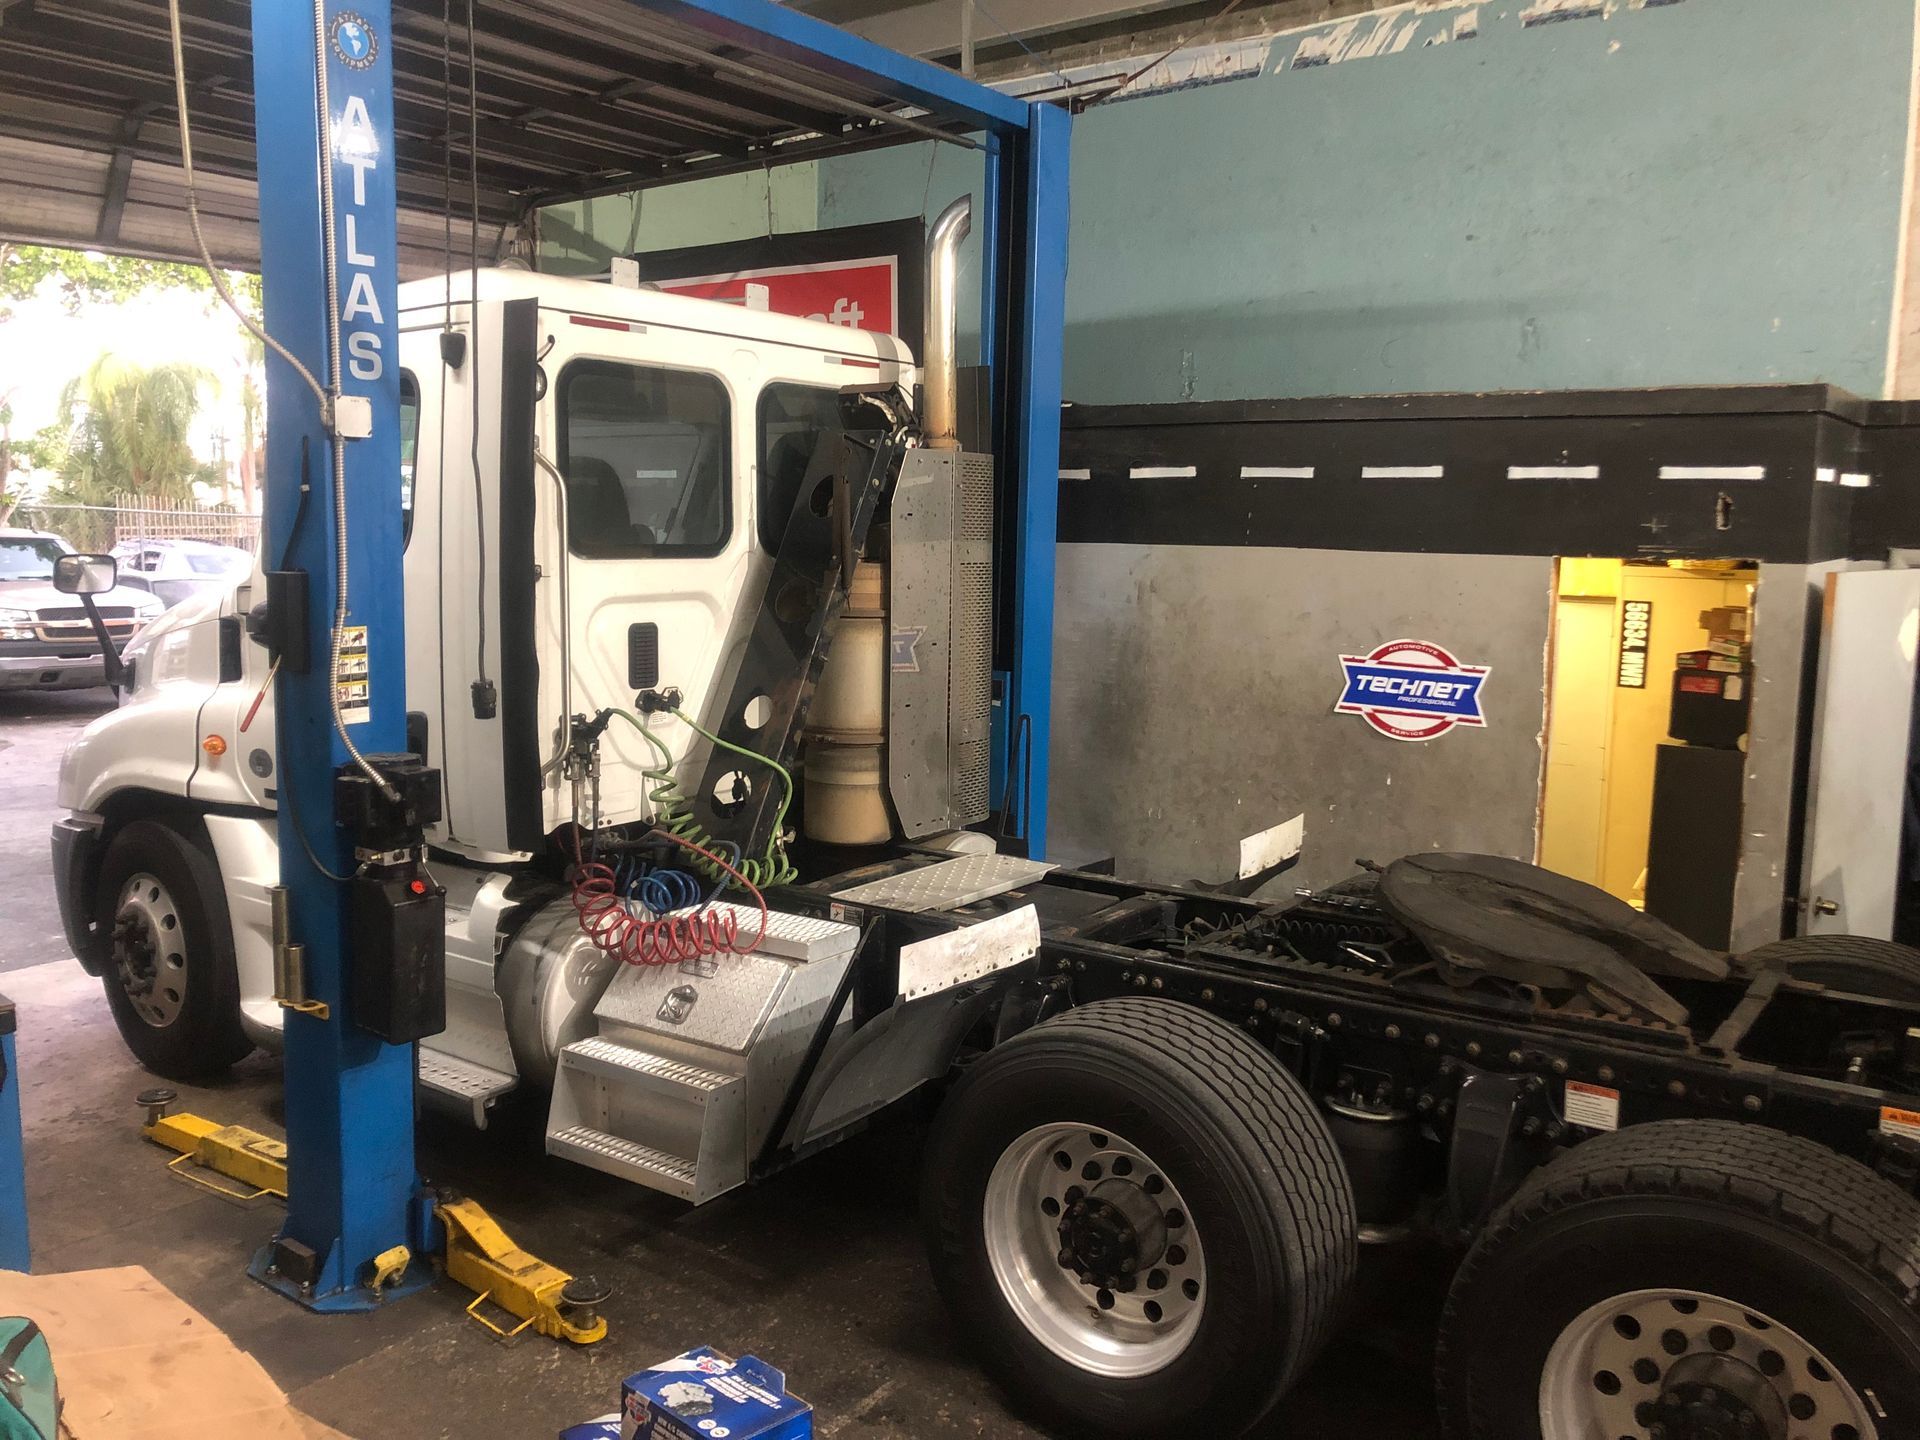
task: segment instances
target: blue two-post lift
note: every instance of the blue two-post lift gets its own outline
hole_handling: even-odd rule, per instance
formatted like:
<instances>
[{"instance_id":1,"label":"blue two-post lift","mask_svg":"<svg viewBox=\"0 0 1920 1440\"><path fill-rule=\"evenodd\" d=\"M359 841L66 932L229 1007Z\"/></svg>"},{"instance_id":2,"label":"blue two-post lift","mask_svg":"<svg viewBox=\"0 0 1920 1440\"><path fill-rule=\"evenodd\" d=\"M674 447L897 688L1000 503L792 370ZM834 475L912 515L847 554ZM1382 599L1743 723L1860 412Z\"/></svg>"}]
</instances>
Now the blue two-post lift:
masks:
<instances>
[{"instance_id":1,"label":"blue two-post lift","mask_svg":"<svg viewBox=\"0 0 1920 1440\"><path fill-rule=\"evenodd\" d=\"M372 403L371 434L338 440L316 396L283 359L268 356L267 555L310 576L310 669L277 679L280 772L279 849L295 937L306 947L306 990L329 1014L287 1013L285 1076L290 1195L281 1239L313 1259L312 1278L301 1284L273 1265L271 1247L255 1261L255 1276L319 1310L367 1309L396 1292L374 1289L375 1261L404 1245L416 1256L435 1247L433 1208L414 1164L414 1046L390 1044L355 1026L347 983L347 889L306 859L306 841L337 875L352 868L352 839L338 823L333 776L349 759L332 722L328 650L336 598L332 446L344 446L348 622L369 633L367 717L347 730L367 755L406 749L396 300L396 145L391 0L322 0L322 12L283 0L254 0L252 19L265 327L326 385ZM1060 390L1066 261L1070 118L1060 107L1022 103L932 64L908 58L766 0L612 0L701 31L735 55L763 56L918 111L918 120L968 132L984 154L982 362L989 367L1003 499L999 565L1005 635L1001 716L1015 753L998 778L1010 788L1014 830L1037 856L1045 845ZM332 373L323 228L323 165L331 168L340 375ZM333 153L322 156L321 92L325 93ZM414 1264L399 1289L424 1282L427 1266Z\"/></svg>"}]
</instances>

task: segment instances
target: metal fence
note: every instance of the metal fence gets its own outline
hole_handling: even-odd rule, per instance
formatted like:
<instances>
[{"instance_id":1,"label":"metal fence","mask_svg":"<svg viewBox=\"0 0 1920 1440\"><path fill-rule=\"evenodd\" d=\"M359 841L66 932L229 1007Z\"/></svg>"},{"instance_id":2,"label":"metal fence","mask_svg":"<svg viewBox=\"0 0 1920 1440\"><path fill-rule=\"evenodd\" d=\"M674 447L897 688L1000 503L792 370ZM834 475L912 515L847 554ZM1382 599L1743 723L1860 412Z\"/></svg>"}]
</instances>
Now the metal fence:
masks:
<instances>
[{"instance_id":1,"label":"metal fence","mask_svg":"<svg viewBox=\"0 0 1920 1440\"><path fill-rule=\"evenodd\" d=\"M257 549L262 517L223 508L207 508L189 503L142 497L126 497L112 506L24 504L15 509L7 524L56 533L81 552L104 552L123 542L171 539L190 539L237 547L251 552Z\"/></svg>"}]
</instances>

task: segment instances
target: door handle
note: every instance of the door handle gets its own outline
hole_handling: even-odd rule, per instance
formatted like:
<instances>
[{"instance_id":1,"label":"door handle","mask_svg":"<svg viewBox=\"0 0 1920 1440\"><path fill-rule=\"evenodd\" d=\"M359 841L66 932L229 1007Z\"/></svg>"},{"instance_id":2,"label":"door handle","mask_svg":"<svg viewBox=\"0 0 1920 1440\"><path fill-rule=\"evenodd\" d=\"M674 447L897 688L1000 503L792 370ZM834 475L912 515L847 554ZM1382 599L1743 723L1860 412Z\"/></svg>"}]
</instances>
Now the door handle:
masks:
<instances>
[{"instance_id":1,"label":"door handle","mask_svg":"<svg viewBox=\"0 0 1920 1440\"><path fill-rule=\"evenodd\" d=\"M1813 909L1816 914L1823 916L1833 916L1838 914L1839 906L1837 902L1816 895L1813 902Z\"/></svg>"}]
</instances>

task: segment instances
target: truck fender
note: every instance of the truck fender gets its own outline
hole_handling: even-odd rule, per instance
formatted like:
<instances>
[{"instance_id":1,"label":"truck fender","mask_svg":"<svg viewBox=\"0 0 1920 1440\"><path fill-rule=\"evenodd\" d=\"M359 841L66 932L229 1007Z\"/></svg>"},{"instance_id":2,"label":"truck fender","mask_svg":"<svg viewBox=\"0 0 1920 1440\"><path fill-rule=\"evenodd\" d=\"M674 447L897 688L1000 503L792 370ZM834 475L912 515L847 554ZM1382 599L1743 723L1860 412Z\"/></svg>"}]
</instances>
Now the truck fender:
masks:
<instances>
[{"instance_id":1,"label":"truck fender","mask_svg":"<svg viewBox=\"0 0 1920 1440\"><path fill-rule=\"evenodd\" d=\"M796 1151L818 1144L949 1071L968 1033L998 1005L1000 986L952 989L917 1001L900 1001L868 1022L824 1059L786 1132Z\"/></svg>"},{"instance_id":2,"label":"truck fender","mask_svg":"<svg viewBox=\"0 0 1920 1440\"><path fill-rule=\"evenodd\" d=\"M254 1043L277 1050L281 1045L282 1014L274 1000L271 892L281 882L275 817L262 813L205 813L202 817L213 846L230 915L243 1025Z\"/></svg>"}]
</instances>

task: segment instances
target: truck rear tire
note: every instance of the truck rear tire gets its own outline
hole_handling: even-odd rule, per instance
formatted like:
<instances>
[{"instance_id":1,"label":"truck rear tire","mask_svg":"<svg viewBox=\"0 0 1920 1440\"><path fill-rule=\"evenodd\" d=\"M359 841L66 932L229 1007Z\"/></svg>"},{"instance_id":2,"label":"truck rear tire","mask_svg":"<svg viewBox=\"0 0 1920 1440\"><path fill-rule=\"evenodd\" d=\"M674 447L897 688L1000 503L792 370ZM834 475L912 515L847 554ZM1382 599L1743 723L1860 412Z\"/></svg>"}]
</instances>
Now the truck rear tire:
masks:
<instances>
[{"instance_id":1,"label":"truck rear tire","mask_svg":"<svg viewBox=\"0 0 1920 1440\"><path fill-rule=\"evenodd\" d=\"M1920 950L1880 938L1845 935L1818 935L1783 939L1758 947L1742 958L1761 965L1784 964L1791 977L1883 999L1920 1004Z\"/></svg>"},{"instance_id":2,"label":"truck rear tire","mask_svg":"<svg viewBox=\"0 0 1920 1440\"><path fill-rule=\"evenodd\" d=\"M1438 1360L1441 1413L1448 1440L1589 1440L1592 1436L1715 1435L1850 1440L1920 1433L1920 1203L1866 1167L1812 1142L1755 1125L1708 1121L1650 1123L1590 1140L1531 1176L1486 1226L1454 1280L1442 1324Z\"/></svg>"},{"instance_id":3,"label":"truck rear tire","mask_svg":"<svg viewBox=\"0 0 1920 1440\"><path fill-rule=\"evenodd\" d=\"M109 958L102 977L112 1012L124 1042L146 1069L170 1079L189 1080L224 1071L254 1049L241 1026L238 980L229 918L219 872L197 821L139 820L116 832L103 859L97 892L101 932L108 936Z\"/></svg>"},{"instance_id":4,"label":"truck rear tire","mask_svg":"<svg viewBox=\"0 0 1920 1440\"><path fill-rule=\"evenodd\" d=\"M1272 1055L1230 1024L1176 1003L1129 998L1089 1004L1014 1038L975 1063L949 1096L929 1144L923 1210L934 1277L960 1328L1007 1390L1069 1432L1110 1437L1240 1433L1272 1409L1327 1338L1357 1263L1352 1190L1334 1140L1312 1099Z\"/></svg>"}]
</instances>

